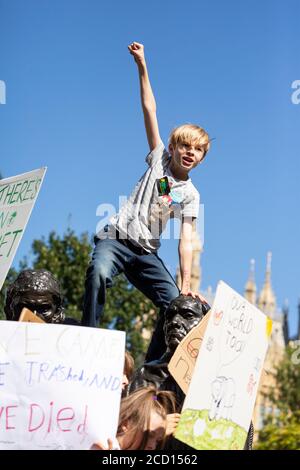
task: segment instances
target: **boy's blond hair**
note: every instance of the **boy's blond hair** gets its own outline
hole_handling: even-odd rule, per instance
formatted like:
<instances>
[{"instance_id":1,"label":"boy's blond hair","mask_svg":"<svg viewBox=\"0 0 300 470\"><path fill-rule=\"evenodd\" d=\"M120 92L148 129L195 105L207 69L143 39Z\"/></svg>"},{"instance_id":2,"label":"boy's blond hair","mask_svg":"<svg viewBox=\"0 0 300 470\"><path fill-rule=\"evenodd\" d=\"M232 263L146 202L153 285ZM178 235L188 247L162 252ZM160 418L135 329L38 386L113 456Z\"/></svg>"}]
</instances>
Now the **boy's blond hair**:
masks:
<instances>
[{"instance_id":1,"label":"boy's blond hair","mask_svg":"<svg viewBox=\"0 0 300 470\"><path fill-rule=\"evenodd\" d=\"M189 144L197 145L201 146L204 150L204 154L203 159L210 148L210 141L208 133L202 128L196 125L190 124L184 124L172 130L172 131L169 137L169 144L175 148L178 144L185 142Z\"/></svg>"}]
</instances>

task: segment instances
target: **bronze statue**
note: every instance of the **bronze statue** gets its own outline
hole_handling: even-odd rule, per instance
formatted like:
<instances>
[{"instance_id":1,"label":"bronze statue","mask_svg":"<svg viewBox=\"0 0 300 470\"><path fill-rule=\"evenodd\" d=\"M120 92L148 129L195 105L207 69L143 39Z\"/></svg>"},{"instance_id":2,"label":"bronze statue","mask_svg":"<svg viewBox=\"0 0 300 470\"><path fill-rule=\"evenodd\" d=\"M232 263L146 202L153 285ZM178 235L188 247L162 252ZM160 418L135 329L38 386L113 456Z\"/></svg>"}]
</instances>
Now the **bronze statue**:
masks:
<instances>
[{"instance_id":1,"label":"bronze statue","mask_svg":"<svg viewBox=\"0 0 300 470\"><path fill-rule=\"evenodd\" d=\"M170 390L176 393L176 408L180 412L183 402L185 396L181 389L168 371L168 364L178 345L190 330L197 325L211 307L206 303L202 303L199 299L195 299L190 296L180 295L170 303L165 313L165 317L164 330L167 349L160 359L149 362L145 362L136 372L132 381L129 387L129 394L138 388L147 386L154 384L158 390Z\"/></svg>"},{"instance_id":2,"label":"bronze statue","mask_svg":"<svg viewBox=\"0 0 300 470\"><path fill-rule=\"evenodd\" d=\"M13 283L9 287L7 291L6 301L4 309L7 320L18 321L23 308L26 307L47 323L65 323L65 317L64 310L62 305L63 301L59 283L50 271L43 269L35 270L27 269L21 272Z\"/></svg>"}]
</instances>

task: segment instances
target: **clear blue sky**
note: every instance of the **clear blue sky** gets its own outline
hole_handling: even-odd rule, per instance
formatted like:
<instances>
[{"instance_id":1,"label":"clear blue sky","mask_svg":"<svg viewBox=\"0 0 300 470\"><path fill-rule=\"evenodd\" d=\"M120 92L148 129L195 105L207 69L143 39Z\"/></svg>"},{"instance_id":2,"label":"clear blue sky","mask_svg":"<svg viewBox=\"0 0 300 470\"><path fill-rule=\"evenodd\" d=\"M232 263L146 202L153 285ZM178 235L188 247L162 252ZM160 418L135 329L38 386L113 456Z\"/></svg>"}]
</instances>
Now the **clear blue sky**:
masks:
<instances>
[{"instance_id":1,"label":"clear blue sky","mask_svg":"<svg viewBox=\"0 0 300 470\"><path fill-rule=\"evenodd\" d=\"M292 82L300 78L299 61L300 39L299 30L300 4L298 0L206 0L122 1L106 2L98 0L0 0L0 80L6 81L7 103L0 106L0 171L7 177L47 165L48 171L38 200L17 254L16 262L29 252L32 240L55 230L62 234L67 227L70 213L72 227L78 232L87 231L92 234L97 224L96 207L103 202L117 204L119 194L127 195L146 167L144 162L147 146L139 100L137 72L132 58L127 51L127 44L134 40L144 43L151 78L157 101L161 136L166 142L171 128L185 122L194 122L204 126L215 140L205 162L191 174L205 208L205 244L202 258L203 280L202 287L214 286L220 278L242 293L248 275L249 259L256 258L256 278L259 289L263 283L267 250L273 251L272 281L279 305L289 298L292 334L296 331L300 273L299 222L299 139L300 105L291 104ZM173 273L177 265L177 241L165 241L160 252Z\"/></svg>"}]
</instances>

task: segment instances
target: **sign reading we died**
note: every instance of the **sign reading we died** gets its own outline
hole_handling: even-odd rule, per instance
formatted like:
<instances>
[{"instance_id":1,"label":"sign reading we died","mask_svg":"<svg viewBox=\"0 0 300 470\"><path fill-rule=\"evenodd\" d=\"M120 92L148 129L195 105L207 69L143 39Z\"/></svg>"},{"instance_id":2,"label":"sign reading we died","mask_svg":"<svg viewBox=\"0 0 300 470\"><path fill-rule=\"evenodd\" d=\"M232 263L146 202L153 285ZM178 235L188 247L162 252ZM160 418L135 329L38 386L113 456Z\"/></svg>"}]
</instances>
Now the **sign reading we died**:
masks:
<instances>
[{"instance_id":1,"label":"sign reading we died","mask_svg":"<svg viewBox=\"0 0 300 470\"><path fill-rule=\"evenodd\" d=\"M47 168L42 168L10 178L0 180L0 289L1 289L14 257L37 197Z\"/></svg>"},{"instance_id":2,"label":"sign reading we died","mask_svg":"<svg viewBox=\"0 0 300 470\"><path fill-rule=\"evenodd\" d=\"M247 438L261 374L272 328L272 321L253 305L223 282L220 280L208 323L197 359L179 423L175 434L176 438L199 450L236 450L243 449Z\"/></svg>"},{"instance_id":3,"label":"sign reading we died","mask_svg":"<svg viewBox=\"0 0 300 470\"><path fill-rule=\"evenodd\" d=\"M118 420L125 347L125 333L120 331L56 324L47 324L5 321L0 321L0 449L28 449L45 450L58 449L89 449L95 441L106 443L108 438L116 436Z\"/></svg>"}]
</instances>

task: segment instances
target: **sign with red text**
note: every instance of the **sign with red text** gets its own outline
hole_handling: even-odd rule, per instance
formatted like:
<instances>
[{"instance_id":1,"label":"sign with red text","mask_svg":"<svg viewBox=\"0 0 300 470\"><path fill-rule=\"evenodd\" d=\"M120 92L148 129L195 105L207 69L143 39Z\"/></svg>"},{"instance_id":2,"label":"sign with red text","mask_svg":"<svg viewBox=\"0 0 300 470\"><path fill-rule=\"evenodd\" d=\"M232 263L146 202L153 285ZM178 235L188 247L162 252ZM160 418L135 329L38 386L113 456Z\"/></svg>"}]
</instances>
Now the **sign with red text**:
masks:
<instances>
[{"instance_id":1,"label":"sign with red text","mask_svg":"<svg viewBox=\"0 0 300 470\"><path fill-rule=\"evenodd\" d=\"M4 282L27 224L29 218L37 198L46 170L46 168L43 168L9 178L0 180L0 291Z\"/></svg>"},{"instance_id":2,"label":"sign with red text","mask_svg":"<svg viewBox=\"0 0 300 470\"><path fill-rule=\"evenodd\" d=\"M217 290L210 316L200 350L198 355L178 426L175 433L176 438L199 450L238 450L244 448L251 420L261 374L272 328L272 321L253 305L226 284L220 280Z\"/></svg>"},{"instance_id":3,"label":"sign with red text","mask_svg":"<svg viewBox=\"0 0 300 470\"><path fill-rule=\"evenodd\" d=\"M95 441L107 442L108 438L116 435L118 420L124 362L125 332L59 324L47 324L20 322L0 321L0 449L89 449Z\"/></svg>"}]
</instances>

